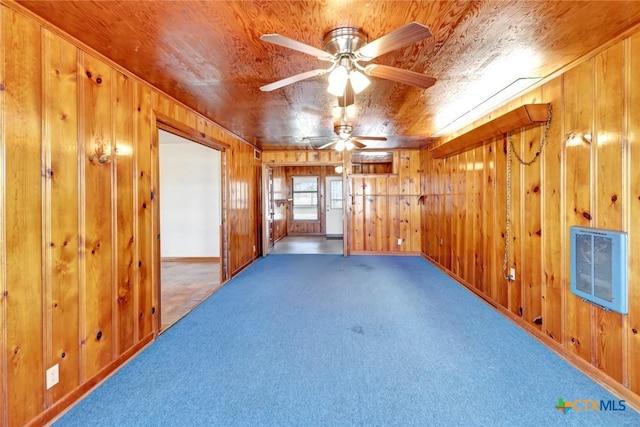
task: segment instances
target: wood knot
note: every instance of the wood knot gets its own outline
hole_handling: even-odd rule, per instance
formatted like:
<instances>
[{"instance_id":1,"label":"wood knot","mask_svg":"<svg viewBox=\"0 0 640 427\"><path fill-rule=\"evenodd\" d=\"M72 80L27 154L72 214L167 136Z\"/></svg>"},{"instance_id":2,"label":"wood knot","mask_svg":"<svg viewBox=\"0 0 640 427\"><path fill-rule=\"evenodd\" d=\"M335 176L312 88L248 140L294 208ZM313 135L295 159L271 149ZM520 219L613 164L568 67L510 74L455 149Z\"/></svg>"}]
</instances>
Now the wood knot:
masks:
<instances>
[{"instance_id":1,"label":"wood knot","mask_svg":"<svg viewBox=\"0 0 640 427\"><path fill-rule=\"evenodd\" d=\"M101 331L98 331L97 336L96 334L96 339L99 341L102 337L103 335Z\"/></svg>"},{"instance_id":2,"label":"wood knot","mask_svg":"<svg viewBox=\"0 0 640 427\"><path fill-rule=\"evenodd\" d=\"M66 352L63 351L60 356L62 359L66 358Z\"/></svg>"},{"instance_id":3,"label":"wood knot","mask_svg":"<svg viewBox=\"0 0 640 427\"><path fill-rule=\"evenodd\" d=\"M633 334L637 334L638 332L637 328L633 328L632 331Z\"/></svg>"},{"instance_id":4,"label":"wood knot","mask_svg":"<svg viewBox=\"0 0 640 427\"><path fill-rule=\"evenodd\" d=\"M533 188L533 192L536 193L540 192L539 191L539 186L537 185Z\"/></svg>"},{"instance_id":5,"label":"wood knot","mask_svg":"<svg viewBox=\"0 0 640 427\"><path fill-rule=\"evenodd\" d=\"M100 84L102 83L102 81L101 77L98 77L96 80L97 83Z\"/></svg>"},{"instance_id":6,"label":"wood knot","mask_svg":"<svg viewBox=\"0 0 640 427\"><path fill-rule=\"evenodd\" d=\"M615 203L617 200L617 195L613 194L615 195L612 195L611 199L612 203Z\"/></svg>"},{"instance_id":7,"label":"wood knot","mask_svg":"<svg viewBox=\"0 0 640 427\"><path fill-rule=\"evenodd\" d=\"M92 77L92 73L90 71L86 71L86 75L89 79L90 78Z\"/></svg>"},{"instance_id":8,"label":"wood knot","mask_svg":"<svg viewBox=\"0 0 640 427\"><path fill-rule=\"evenodd\" d=\"M5 89L5 87L3 83L0 83L0 91L4 91Z\"/></svg>"},{"instance_id":9,"label":"wood knot","mask_svg":"<svg viewBox=\"0 0 640 427\"><path fill-rule=\"evenodd\" d=\"M585 219L590 220L592 219L592 217L590 213L586 211L585 210L582 214L582 215Z\"/></svg>"},{"instance_id":10,"label":"wood knot","mask_svg":"<svg viewBox=\"0 0 640 427\"><path fill-rule=\"evenodd\" d=\"M139 261L138 263L138 267L142 267L142 261Z\"/></svg>"}]
</instances>

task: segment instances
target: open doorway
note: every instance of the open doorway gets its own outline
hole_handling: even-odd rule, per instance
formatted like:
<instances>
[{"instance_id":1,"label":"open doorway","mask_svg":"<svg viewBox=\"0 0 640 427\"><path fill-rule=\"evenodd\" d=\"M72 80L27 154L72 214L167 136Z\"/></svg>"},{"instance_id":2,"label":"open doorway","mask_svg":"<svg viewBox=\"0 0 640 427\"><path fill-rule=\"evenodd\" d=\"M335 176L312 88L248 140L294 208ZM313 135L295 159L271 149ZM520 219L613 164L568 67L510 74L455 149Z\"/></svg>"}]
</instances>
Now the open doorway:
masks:
<instances>
[{"instance_id":1,"label":"open doorway","mask_svg":"<svg viewBox=\"0 0 640 427\"><path fill-rule=\"evenodd\" d=\"M220 263L222 210L222 171L221 152L159 128L158 132L159 150L160 228L160 332L169 327L218 289L221 283Z\"/></svg>"},{"instance_id":2,"label":"open doorway","mask_svg":"<svg viewBox=\"0 0 640 427\"><path fill-rule=\"evenodd\" d=\"M265 165L264 175L265 183L264 193L267 197L263 206L265 213L265 246L264 255L271 254L341 254L346 256L346 245L344 245L345 213L344 175L336 171L335 165Z\"/></svg>"}]
</instances>

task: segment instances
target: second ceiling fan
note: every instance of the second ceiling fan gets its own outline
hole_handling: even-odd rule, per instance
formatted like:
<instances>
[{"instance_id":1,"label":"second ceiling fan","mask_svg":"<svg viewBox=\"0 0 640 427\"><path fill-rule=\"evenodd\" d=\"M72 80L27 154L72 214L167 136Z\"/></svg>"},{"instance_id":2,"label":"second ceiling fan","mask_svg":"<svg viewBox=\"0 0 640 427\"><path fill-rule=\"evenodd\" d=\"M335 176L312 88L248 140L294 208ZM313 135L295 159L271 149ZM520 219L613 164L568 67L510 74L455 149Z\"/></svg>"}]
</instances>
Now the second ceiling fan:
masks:
<instances>
[{"instance_id":1,"label":"second ceiling fan","mask_svg":"<svg viewBox=\"0 0 640 427\"><path fill-rule=\"evenodd\" d=\"M329 83L328 92L338 97L342 106L353 104L353 94L358 94L369 85L368 75L425 89L435 84L436 79L421 73L395 67L372 63L364 66L360 62L368 62L379 56L409 44L421 41L432 36L428 27L416 22L412 22L369 43L365 34L357 28L345 27L334 29L324 36L324 50L303 43L278 34L266 34L261 36L261 40L311 55L322 61L332 62L328 68L317 69L294 75L260 87L261 91L271 91L302 80L329 73Z\"/></svg>"}]
</instances>

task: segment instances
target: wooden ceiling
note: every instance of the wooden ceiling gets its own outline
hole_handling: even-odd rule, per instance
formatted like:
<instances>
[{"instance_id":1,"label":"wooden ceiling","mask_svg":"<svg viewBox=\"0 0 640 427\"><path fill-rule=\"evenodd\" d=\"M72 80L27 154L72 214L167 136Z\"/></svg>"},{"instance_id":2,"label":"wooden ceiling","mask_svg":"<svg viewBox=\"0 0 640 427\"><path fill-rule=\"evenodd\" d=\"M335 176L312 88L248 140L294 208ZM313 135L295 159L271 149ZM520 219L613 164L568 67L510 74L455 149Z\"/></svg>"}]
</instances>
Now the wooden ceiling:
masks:
<instances>
[{"instance_id":1,"label":"wooden ceiling","mask_svg":"<svg viewBox=\"0 0 640 427\"><path fill-rule=\"evenodd\" d=\"M327 63L305 54L260 41L261 34L276 33L322 49L323 35L334 28L346 26L361 28L372 41L413 21L428 25L433 37L380 56L372 62L424 73L438 79L430 89L420 89L378 78L359 96L348 112L355 135L384 136L388 140L368 143L369 148L424 147L443 126L519 78L528 77L546 77L634 26L640 22L640 1L359 1L337 0L309 1L17 1L25 7L145 80L249 142L263 149L310 148L305 137L333 135L333 126L340 116L337 100L326 92L327 75L298 82L271 92L261 92L259 86L305 71L326 67Z\"/></svg>"}]
</instances>

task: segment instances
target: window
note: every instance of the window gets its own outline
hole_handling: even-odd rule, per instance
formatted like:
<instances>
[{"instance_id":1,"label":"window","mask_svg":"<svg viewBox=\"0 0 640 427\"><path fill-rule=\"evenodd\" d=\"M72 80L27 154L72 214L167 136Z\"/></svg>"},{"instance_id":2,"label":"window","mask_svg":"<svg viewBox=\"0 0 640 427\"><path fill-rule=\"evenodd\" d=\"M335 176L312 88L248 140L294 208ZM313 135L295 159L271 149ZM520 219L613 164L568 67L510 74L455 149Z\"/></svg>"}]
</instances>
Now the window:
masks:
<instances>
[{"instance_id":1,"label":"window","mask_svg":"<svg viewBox=\"0 0 640 427\"><path fill-rule=\"evenodd\" d=\"M330 209L342 209L343 203L342 181L332 180L330 183Z\"/></svg>"},{"instance_id":2,"label":"window","mask_svg":"<svg viewBox=\"0 0 640 427\"><path fill-rule=\"evenodd\" d=\"M293 177L293 220L318 220L318 178L314 176L315 177Z\"/></svg>"}]
</instances>

